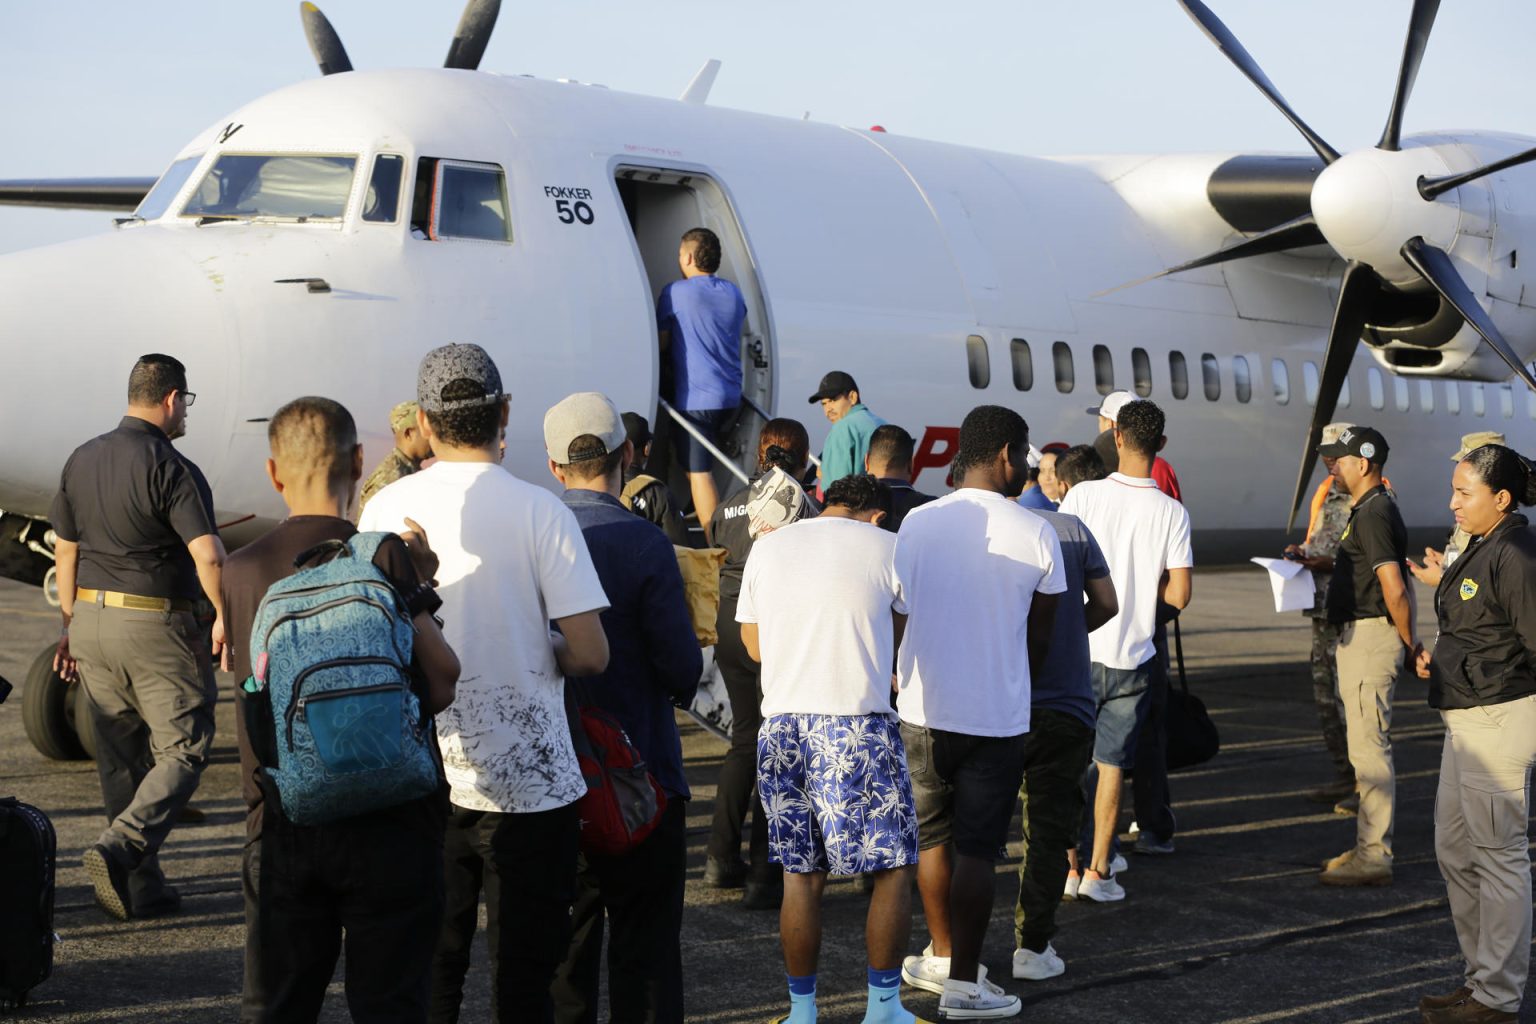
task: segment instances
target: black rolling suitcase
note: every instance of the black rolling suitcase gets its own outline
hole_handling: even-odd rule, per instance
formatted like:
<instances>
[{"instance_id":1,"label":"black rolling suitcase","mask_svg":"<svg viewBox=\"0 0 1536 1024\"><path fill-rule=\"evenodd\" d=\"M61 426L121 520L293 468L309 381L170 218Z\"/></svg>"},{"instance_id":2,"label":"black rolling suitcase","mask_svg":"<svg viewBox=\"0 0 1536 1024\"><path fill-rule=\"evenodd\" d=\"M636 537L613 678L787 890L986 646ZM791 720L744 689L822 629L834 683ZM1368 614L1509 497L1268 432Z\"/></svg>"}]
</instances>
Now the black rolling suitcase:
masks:
<instances>
[{"instance_id":1,"label":"black rolling suitcase","mask_svg":"<svg viewBox=\"0 0 1536 1024\"><path fill-rule=\"evenodd\" d=\"M53 965L56 838L52 822L38 809L10 797L0 799L0 1013L24 1005L29 991L49 977Z\"/></svg>"}]
</instances>

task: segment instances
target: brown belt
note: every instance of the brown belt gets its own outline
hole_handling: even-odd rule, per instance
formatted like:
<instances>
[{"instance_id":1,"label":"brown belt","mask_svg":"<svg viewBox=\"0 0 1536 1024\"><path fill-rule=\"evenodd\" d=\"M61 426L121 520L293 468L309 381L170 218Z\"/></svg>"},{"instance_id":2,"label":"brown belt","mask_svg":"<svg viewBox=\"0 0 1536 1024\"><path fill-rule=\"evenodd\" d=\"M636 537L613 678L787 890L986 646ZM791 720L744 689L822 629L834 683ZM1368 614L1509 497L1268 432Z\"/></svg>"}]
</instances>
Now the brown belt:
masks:
<instances>
[{"instance_id":1,"label":"brown belt","mask_svg":"<svg viewBox=\"0 0 1536 1024\"><path fill-rule=\"evenodd\" d=\"M193 612L193 604L190 600L141 596L110 591L103 591L86 588L77 588L76 601L131 610L166 612Z\"/></svg>"}]
</instances>

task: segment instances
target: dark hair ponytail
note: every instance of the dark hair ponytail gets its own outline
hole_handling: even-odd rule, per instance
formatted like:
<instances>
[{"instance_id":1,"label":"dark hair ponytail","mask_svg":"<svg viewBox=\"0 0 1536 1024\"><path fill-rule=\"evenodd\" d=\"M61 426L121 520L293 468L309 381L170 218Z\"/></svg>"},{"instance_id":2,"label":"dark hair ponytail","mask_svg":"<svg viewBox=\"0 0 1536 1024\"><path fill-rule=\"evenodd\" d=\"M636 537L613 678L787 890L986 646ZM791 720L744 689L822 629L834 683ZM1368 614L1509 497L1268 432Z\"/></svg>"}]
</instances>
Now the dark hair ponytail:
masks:
<instances>
[{"instance_id":1,"label":"dark hair ponytail","mask_svg":"<svg viewBox=\"0 0 1536 1024\"><path fill-rule=\"evenodd\" d=\"M1502 490L1509 491L1517 505L1531 506L1536 504L1536 469L1531 462L1512 449L1499 444L1487 444L1470 452L1461 460L1470 466L1479 479L1495 492Z\"/></svg>"},{"instance_id":2,"label":"dark hair ponytail","mask_svg":"<svg viewBox=\"0 0 1536 1024\"><path fill-rule=\"evenodd\" d=\"M762 470L767 471L777 467L791 476L795 474L798 468L795 464L791 452L776 444L770 444L763 453L761 461Z\"/></svg>"}]
</instances>

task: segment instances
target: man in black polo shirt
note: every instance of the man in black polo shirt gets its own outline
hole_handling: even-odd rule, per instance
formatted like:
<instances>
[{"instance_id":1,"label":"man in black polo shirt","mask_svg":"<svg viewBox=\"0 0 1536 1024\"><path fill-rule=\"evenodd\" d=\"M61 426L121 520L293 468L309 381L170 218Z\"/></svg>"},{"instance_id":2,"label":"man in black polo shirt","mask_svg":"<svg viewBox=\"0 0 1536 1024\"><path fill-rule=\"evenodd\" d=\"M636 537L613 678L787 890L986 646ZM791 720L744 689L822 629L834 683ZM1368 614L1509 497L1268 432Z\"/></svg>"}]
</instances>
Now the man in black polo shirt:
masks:
<instances>
[{"instance_id":1,"label":"man in black polo shirt","mask_svg":"<svg viewBox=\"0 0 1536 1024\"><path fill-rule=\"evenodd\" d=\"M1406 650L1417 653L1413 611L1405 583L1406 530L1392 493L1383 485L1382 472L1389 450L1383 435L1369 427L1351 427L1317 451L1353 500L1348 523L1339 545L1327 597L1328 618L1340 630L1336 659L1339 691L1345 712L1348 754L1356 774L1359 806L1355 847L1325 863L1319 878L1324 884L1343 886L1391 885L1395 781L1389 731L1394 687Z\"/></svg>"},{"instance_id":2,"label":"man in black polo shirt","mask_svg":"<svg viewBox=\"0 0 1536 1024\"><path fill-rule=\"evenodd\" d=\"M879 525L893 533L897 532L906 516L912 509L934 500L934 496L916 490L911 481L911 467L915 443L914 438L902 427L892 424L885 424L876 428L870 436L864 470L889 487L891 494L891 510Z\"/></svg>"},{"instance_id":3,"label":"man in black polo shirt","mask_svg":"<svg viewBox=\"0 0 1536 1024\"><path fill-rule=\"evenodd\" d=\"M201 592L214 604L213 654L219 654L224 630L219 581L225 552L213 521L211 493L201 472L170 443L184 434L188 407L193 403L183 364L168 355L150 354L137 361L129 377L127 413L116 429L83 444L67 461L49 518L57 535L57 573L64 627L54 666L66 680L82 679L97 740L97 763L109 826L83 856L101 908L120 920L166 913L179 907L179 894L166 885L155 854L198 785L212 743L216 692L210 653L192 612Z\"/></svg>"}]
</instances>

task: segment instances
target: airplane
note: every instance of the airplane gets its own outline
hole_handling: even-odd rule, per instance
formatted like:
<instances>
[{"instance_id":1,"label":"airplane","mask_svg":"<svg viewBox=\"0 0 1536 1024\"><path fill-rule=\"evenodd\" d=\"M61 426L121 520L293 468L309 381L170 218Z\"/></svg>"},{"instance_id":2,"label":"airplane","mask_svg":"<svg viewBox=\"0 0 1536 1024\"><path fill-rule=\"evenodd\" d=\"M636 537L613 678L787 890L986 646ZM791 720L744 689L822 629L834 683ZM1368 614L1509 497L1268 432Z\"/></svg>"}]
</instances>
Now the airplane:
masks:
<instances>
[{"instance_id":1,"label":"airplane","mask_svg":"<svg viewBox=\"0 0 1536 1024\"><path fill-rule=\"evenodd\" d=\"M371 464L387 451L386 410L411 391L420 354L443 341L478 341L499 361L514 397L506 463L518 476L545 482L542 412L566 393L595 388L664 422L653 301L676 273L677 237L696 223L715 228L726 249L721 274L741 286L750 309L743 340L747 414L718 471L723 492L749 471L763 415L796 416L820 439L828 427L804 401L828 368L853 372L872 407L918 436L917 487L942 490L964 412L987 401L1021 409L1036 441L1092 439L1085 408L1120 387L1164 405L1201 563L1276 551L1312 484L1319 429L1336 416L1381 428L1399 454L1389 471L1418 537L1444 532L1448 456L1462 432L1495 428L1526 451L1536 439L1536 399L1509 380L1535 387L1536 309L1525 297L1536 259L1523 259L1536 139L1478 129L1403 136L1402 121L1439 3L1415 0L1386 126L1377 145L1340 153L1306 123L1212 10L1198 0L1175 2L1300 133L1308 153L1038 158L709 106L716 65L707 63L678 100L477 70L499 11L498 0L469 0L443 69L355 70L336 30L313 3L300 11L321 75L252 100L195 135L159 178L0 181L0 203L120 212L111 233L0 257L0 315L7 352L65 351L78 366L69 406L101 417L57 416L58 391L12 376L1 417L25 441L0 460L0 574L44 584L51 564L47 511L66 454L116 416L127 368L142 351L172 351L186 362L200 402L183 448L208 474L225 539L234 546L266 530L284 514L263 473L266 417L297 393L335 396L357 415Z\"/></svg>"}]
</instances>

